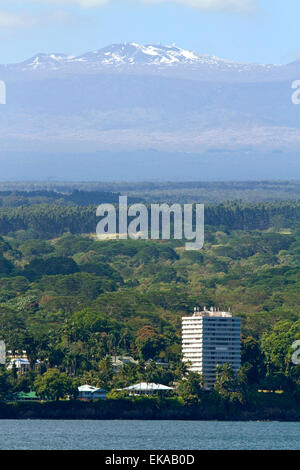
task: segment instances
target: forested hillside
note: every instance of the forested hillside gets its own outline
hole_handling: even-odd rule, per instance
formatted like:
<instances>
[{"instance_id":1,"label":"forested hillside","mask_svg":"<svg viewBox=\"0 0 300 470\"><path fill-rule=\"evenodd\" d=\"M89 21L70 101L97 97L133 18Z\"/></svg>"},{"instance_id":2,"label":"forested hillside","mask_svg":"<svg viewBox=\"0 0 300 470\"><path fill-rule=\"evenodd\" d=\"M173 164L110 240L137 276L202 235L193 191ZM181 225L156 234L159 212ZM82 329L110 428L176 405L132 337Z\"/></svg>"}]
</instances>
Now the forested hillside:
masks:
<instances>
[{"instance_id":1,"label":"forested hillside","mask_svg":"<svg viewBox=\"0 0 300 470\"><path fill-rule=\"evenodd\" d=\"M61 236L65 233L78 234L88 234L96 232L96 225L99 220L96 216L97 205L69 205L53 203L54 204L37 204L14 207L0 207L0 235L22 237L22 232L26 232L25 237L48 239ZM205 224L207 228L211 226L214 230L221 228L228 230L265 230L273 228L277 229L297 227L300 220L300 202L296 201L283 202L257 203L227 202L215 205L205 205ZM115 197L111 199L100 199L99 204L103 202L115 203ZM132 204L133 200L128 200L128 204ZM149 217L149 228L151 228L151 222Z\"/></svg>"},{"instance_id":2,"label":"forested hillside","mask_svg":"<svg viewBox=\"0 0 300 470\"><path fill-rule=\"evenodd\" d=\"M74 378L110 389L122 387L141 379L171 384L182 379L184 370L181 360L181 316L192 313L194 306L214 306L231 310L243 319L243 365L240 378L249 386L298 391L299 371L291 362L291 345L295 339L300 339L299 305L300 301L300 229L298 223L300 204L287 202L255 205L231 203L207 207L205 245L201 251L191 252L185 250L183 241L98 241L94 235L96 223L95 206L38 205L0 210L0 228L2 235L0 242L0 333L10 351L26 350L32 366L39 360L39 366L24 376L18 378L14 386L21 390L30 390L37 376L49 369L56 368ZM129 355L139 362L124 367L118 374L114 374L108 356ZM165 362L169 367L163 368L155 363L145 368L148 359Z\"/></svg>"}]
</instances>

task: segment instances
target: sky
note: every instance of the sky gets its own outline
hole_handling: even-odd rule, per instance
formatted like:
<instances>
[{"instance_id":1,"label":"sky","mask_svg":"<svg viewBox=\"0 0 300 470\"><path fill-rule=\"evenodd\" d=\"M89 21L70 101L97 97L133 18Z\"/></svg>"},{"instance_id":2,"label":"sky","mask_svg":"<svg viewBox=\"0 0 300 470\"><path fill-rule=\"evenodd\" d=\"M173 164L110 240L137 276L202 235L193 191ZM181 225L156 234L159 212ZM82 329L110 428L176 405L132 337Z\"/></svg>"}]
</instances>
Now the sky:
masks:
<instances>
[{"instance_id":1,"label":"sky","mask_svg":"<svg viewBox=\"0 0 300 470\"><path fill-rule=\"evenodd\" d=\"M287 63L300 58L300 0L135 0L0 0L0 64L20 62L40 53L58 52L78 55L91 50L99 49L112 43L135 42L142 44L175 44L180 47L201 53L215 55L226 59L247 62L270 63Z\"/></svg>"}]
</instances>

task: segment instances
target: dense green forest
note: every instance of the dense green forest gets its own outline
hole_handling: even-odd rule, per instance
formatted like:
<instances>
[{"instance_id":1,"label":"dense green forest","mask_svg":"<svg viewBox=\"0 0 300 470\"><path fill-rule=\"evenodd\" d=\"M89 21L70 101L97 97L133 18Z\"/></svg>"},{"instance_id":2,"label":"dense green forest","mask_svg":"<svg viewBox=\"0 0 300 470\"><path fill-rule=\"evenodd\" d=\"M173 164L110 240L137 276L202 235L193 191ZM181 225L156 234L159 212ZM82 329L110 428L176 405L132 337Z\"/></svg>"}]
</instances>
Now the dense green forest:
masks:
<instances>
[{"instance_id":1,"label":"dense green forest","mask_svg":"<svg viewBox=\"0 0 300 470\"><path fill-rule=\"evenodd\" d=\"M206 207L205 245L201 251L191 252L185 250L183 241L158 241L132 240L98 241L94 234L97 221L94 206L43 204L0 209L0 337L12 352L26 350L32 370L20 376L15 371L0 370L0 398L17 391L41 390L54 379L62 382L62 396L77 389L74 384L88 383L106 388L116 400L119 396L115 390L143 380L177 385L177 392L186 404L203 400L201 378L187 374L181 359L181 317L192 312L195 306L214 306L230 310L242 319L243 338L242 367L236 378L228 367L218 370L218 380L210 400L215 400L217 396L231 402L245 403L257 390L282 391L293 400L300 400L300 368L291 362L292 343L300 337L300 225L300 202L283 202L254 204L231 202ZM117 374L113 369L110 357L117 355L132 356L136 362L123 366Z\"/></svg>"},{"instance_id":2,"label":"dense green forest","mask_svg":"<svg viewBox=\"0 0 300 470\"><path fill-rule=\"evenodd\" d=\"M119 193L100 191L91 191L74 189L70 191L69 188L60 188L60 191L52 190L46 190L42 189L33 191L29 190L16 190L0 191L0 207L14 207L27 206L41 204L51 204L55 203L58 205L68 205L72 206L76 205L83 206L94 204L107 203L118 204L119 200ZM141 198L128 197L129 203L140 202Z\"/></svg>"},{"instance_id":3,"label":"dense green forest","mask_svg":"<svg viewBox=\"0 0 300 470\"><path fill-rule=\"evenodd\" d=\"M200 202L206 204L237 200L245 202L270 202L300 199L300 181L277 181L205 182L198 181L194 182L62 182L0 182L0 206L51 202L55 199L64 202L72 203L72 193L75 192L75 203L86 204L101 203L98 198L102 196L112 198L111 194L115 195L119 193L126 195L130 198L142 199L150 203L155 201L168 203L172 202L181 203ZM85 193L83 198L78 199L78 192ZM98 200L92 199L97 194ZM89 198L87 193L92 193Z\"/></svg>"},{"instance_id":4,"label":"dense green forest","mask_svg":"<svg viewBox=\"0 0 300 470\"><path fill-rule=\"evenodd\" d=\"M15 207L0 207L0 234L14 238L23 236L33 238L47 239L61 236L65 233L76 234L90 234L96 232L96 225L99 220L96 216L96 205L63 205L54 203L52 204L38 204ZM300 201L295 201L283 202L264 203L254 204L255 203L226 202L221 204L205 206L205 223L207 231L220 229L227 230L258 230L294 228L299 225L300 217ZM108 201L100 200L100 203ZM152 225L149 219L149 227Z\"/></svg>"}]
</instances>

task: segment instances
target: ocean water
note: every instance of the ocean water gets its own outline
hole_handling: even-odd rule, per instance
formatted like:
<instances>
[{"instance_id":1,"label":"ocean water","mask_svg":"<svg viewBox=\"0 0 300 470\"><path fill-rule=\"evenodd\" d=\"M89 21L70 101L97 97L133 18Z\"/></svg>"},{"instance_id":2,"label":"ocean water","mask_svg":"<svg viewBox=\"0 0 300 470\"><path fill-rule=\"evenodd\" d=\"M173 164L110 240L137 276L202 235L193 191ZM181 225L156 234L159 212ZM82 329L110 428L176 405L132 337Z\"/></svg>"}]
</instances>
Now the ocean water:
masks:
<instances>
[{"instance_id":1,"label":"ocean water","mask_svg":"<svg viewBox=\"0 0 300 470\"><path fill-rule=\"evenodd\" d=\"M300 422L234 422L180 421L98 420L0 420L0 450L148 450L244 450L248 449L279 450L300 449Z\"/></svg>"}]
</instances>

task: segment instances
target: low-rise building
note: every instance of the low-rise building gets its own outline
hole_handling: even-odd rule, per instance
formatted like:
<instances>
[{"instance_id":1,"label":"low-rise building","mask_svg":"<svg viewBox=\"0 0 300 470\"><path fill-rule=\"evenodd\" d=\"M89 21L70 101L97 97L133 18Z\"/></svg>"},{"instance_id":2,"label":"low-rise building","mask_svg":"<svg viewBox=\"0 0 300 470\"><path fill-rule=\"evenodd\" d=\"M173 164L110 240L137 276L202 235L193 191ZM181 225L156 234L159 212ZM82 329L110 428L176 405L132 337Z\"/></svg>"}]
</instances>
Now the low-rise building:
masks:
<instances>
[{"instance_id":1,"label":"low-rise building","mask_svg":"<svg viewBox=\"0 0 300 470\"><path fill-rule=\"evenodd\" d=\"M151 365L152 364L162 368L167 369L169 368L169 363L165 362L161 359L153 360L154 359L150 359L145 362L145 366Z\"/></svg>"},{"instance_id":2,"label":"low-rise building","mask_svg":"<svg viewBox=\"0 0 300 470\"><path fill-rule=\"evenodd\" d=\"M119 370L125 365L132 364L136 364L139 362L130 356L111 356L112 363L113 369L115 373L119 372Z\"/></svg>"},{"instance_id":3,"label":"low-rise building","mask_svg":"<svg viewBox=\"0 0 300 470\"><path fill-rule=\"evenodd\" d=\"M104 389L91 386L86 384L78 387L78 398L84 400L106 399L107 392Z\"/></svg>"},{"instance_id":4,"label":"low-rise building","mask_svg":"<svg viewBox=\"0 0 300 470\"><path fill-rule=\"evenodd\" d=\"M29 392L20 392L16 394L15 399L18 401L34 401L38 400L38 398L35 392L33 391Z\"/></svg>"},{"instance_id":5,"label":"low-rise building","mask_svg":"<svg viewBox=\"0 0 300 470\"><path fill-rule=\"evenodd\" d=\"M30 363L28 359L23 357L13 357L9 362L7 368L8 370L12 370L14 368L14 366L18 373L22 374L30 370ZM40 362L37 360L35 364L36 365L38 365Z\"/></svg>"},{"instance_id":6,"label":"low-rise building","mask_svg":"<svg viewBox=\"0 0 300 470\"><path fill-rule=\"evenodd\" d=\"M11 352L13 351L7 351L7 369L11 371L14 367L20 375L30 370L30 362L28 358L27 353L24 349L20 351ZM36 360L35 364L33 365L35 369L36 365L40 364L40 360Z\"/></svg>"},{"instance_id":7,"label":"low-rise building","mask_svg":"<svg viewBox=\"0 0 300 470\"><path fill-rule=\"evenodd\" d=\"M130 395L151 395L161 393L168 393L174 390L173 389L173 388L161 384L142 382L125 388L120 390L129 392Z\"/></svg>"}]
</instances>

